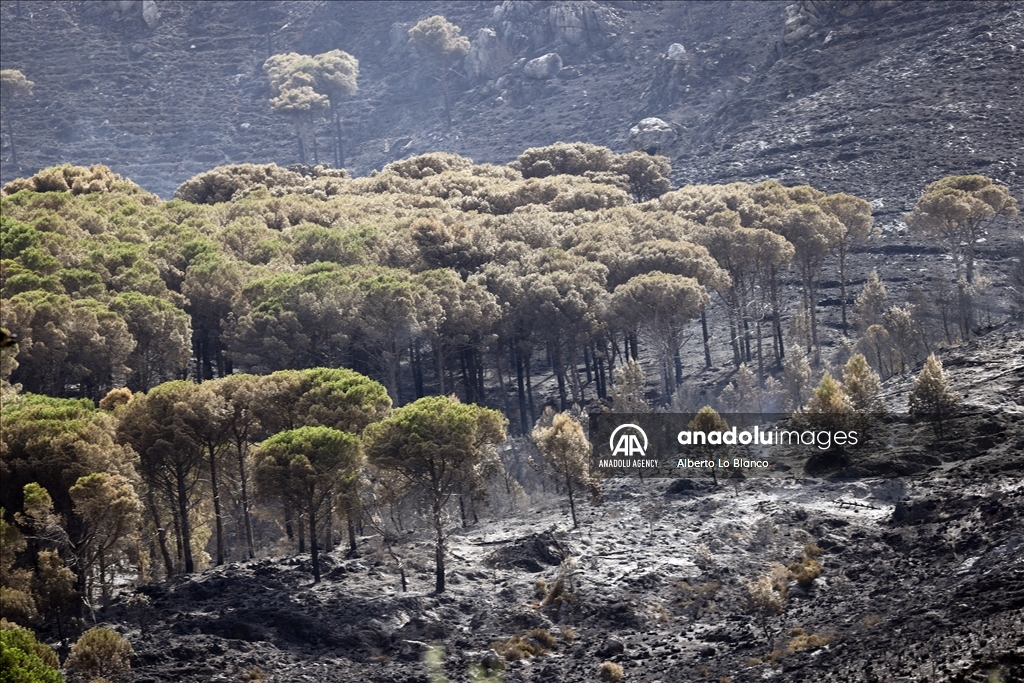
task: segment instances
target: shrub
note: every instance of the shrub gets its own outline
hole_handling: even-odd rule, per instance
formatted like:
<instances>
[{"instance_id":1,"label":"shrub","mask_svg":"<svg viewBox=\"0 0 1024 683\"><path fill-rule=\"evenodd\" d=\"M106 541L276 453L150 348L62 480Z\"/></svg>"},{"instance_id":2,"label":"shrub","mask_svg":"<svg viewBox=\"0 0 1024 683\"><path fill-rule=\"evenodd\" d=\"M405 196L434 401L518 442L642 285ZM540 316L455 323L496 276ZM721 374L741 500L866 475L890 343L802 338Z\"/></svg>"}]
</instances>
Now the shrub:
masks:
<instances>
[{"instance_id":1,"label":"shrub","mask_svg":"<svg viewBox=\"0 0 1024 683\"><path fill-rule=\"evenodd\" d=\"M602 172L611 170L614 154L607 148L581 142L571 143L559 142L549 146L526 149L511 166L521 171L524 178L540 178L559 174L576 175L584 175L587 171Z\"/></svg>"},{"instance_id":2,"label":"shrub","mask_svg":"<svg viewBox=\"0 0 1024 683\"><path fill-rule=\"evenodd\" d=\"M140 188L127 181L122 182L121 177L102 164L93 165L87 168L65 164L44 169L29 178L19 178L4 186L3 191L6 196L25 189L36 192L70 192L74 195L112 191L118 183L124 187Z\"/></svg>"},{"instance_id":3,"label":"shrub","mask_svg":"<svg viewBox=\"0 0 1024 683\"><path fill-rule=\"evenodd\" d=\"M549 587L540 604L541 607L551 607L557 610L564 602L575 603L575 597L565 587L565 578L563 574Z\"/></svg>"},{"instance_id":4,"label":"shrub","mask_svg":"<svg viewBox=\"0 0 1024 683\"><path fill-rule=\"evenodd\" d=\"M214 204L229 201L257 188L293 187L305 184L305 179L298 173L279 167L275 164L250 164L223 165L194 176L183 183L175 191L175 198L196 204Z\"/></svg>"},{"instance_id":5,"label":"shrub","mask_svg":"<svg viewBox=\"0 0 1024 683\"><path fill-rule=\"evenodd\" d=\"M123 387L110 390L99 403L100 408L106 410L114 410L117 406L129 403L132 399L133 395L130 389Z\"/></svg>"},{"instance_id":6,"label":"shrub","mask_svg":"<svg viewBox=\"0 0 1024 683\"><path fill-rule=\"evenodd\" d=\"M610 661L604 661L599 668L599 675L602 680L614 683L622 680L623 676L623 669L621 665Z\"/></svg>"},{"instance_id":7,"label":"shrub","mask_svg":"<svg viewBox=\"0 0 1024 683\"><path fill-rule=\"evenodd\" d=\"M756 580L747 584L748 598L748 610L758 621L764 633L766 641L770 639L768 625L771 618L784 612L788 594L788 584L789 578L787 570L779 565L773 564L770 571Z\"/></svg>"},{"instance_id":8,"label":"shrub","mask_svg":"<svg viewBox=\"0 0 1024 683\"><path fill-rule=\"evenodd\" d=\"M254 665L242 673L239 677L241 681L261 681L267 678L267 674L259 665Z\"/></svg>"},{"instance_id":9,"label":"shrub","mask_svg":"<svg viewBox=\"0 0 1024 683\"><path fill-rule=\"evenodd\" d=\"M491 648L508 661L516 661L552 652L556 645L556 639L545 628L536 628L529 631L523 636L514 636L505 641L496 641L491 643Z\"/></svg>"},{"instance_id":10,"label":"shrub","mask_svg":"<svg viewBox=\"0 0 1024 683\"><path fill-rule=\"evenodd\" d=\"M470 169L473 165L472 160L455 154L440 152L430 153L394 162L384 167L383 172L390 172L400 177L417 180L440 174L449 171L458 171Z\"/></svg>"},{"instance_id":11,"label":"shrub","mask_svg":"<svg viewBox=\"0 0 1024 683\"><path fill-rule=\"evenodd\" d=\"M130 658L134 653L130 643L120 635L109 629L102 627L94 627L85 633L74 645L64 667L69 679L72 683L80 681L84 683L99 678L105 678L113 682L127 680L130 676Z\"/></svg>"},{"instance_id":12,"label":"shrub","mask_svg":"<svg viewBox=\"0 0 1024 683\"><path fill-rule=\"evenodd\" d=\"M58 661L56 654L48 646L37 641L32 631L14 625L4 619L0 619L0 681L39 683L61 683L63 679L57 669Z\"/></svg>"},{"instance_id":13,"label":"shrub","mask_svg":"<svg viewBox=\"0 0 1024 683\"><path fill-rule=\"evenodd\" d=\"M788 641L778 644L772 652L765 656L765 662L776 662L796 652L803 650L814 650L826 646L834 640L834 636L825 636L807 632L803 627L793 627L789 633L791 637Z\"/></svg>"},{"instance_id":14,"label":"shrub","mask_svg":"<svg viewBox=\"0 0 1024 683\"><path fill-rule=\"evenodd\" d=\"M817 544L809 543L804 546L801 557L787 566L788 577L796 581L801 586L805 588L811 587L816 579L820 576L822 572L821 565L817 558L821 555L822 550Z\"/></svg>"}]
</instances>

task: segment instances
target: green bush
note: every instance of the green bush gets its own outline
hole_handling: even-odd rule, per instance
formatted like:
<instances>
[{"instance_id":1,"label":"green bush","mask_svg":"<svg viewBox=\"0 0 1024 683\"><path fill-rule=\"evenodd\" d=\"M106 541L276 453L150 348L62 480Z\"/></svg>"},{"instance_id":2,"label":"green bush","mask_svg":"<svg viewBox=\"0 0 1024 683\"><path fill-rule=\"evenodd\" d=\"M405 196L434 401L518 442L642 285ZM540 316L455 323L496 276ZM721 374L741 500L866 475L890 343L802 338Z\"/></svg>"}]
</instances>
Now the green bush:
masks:
<instances>
[{"instance_id":1,"label":"green bush","mask_svg":"<svg viewBox=\"0 0 1024 683\"><path fill-rule=\"evenodd\" d=\"M130 677L130 659L134 653L130 643L120 635L104 627L96 627L83 634L73 647L64 667L69 679L73 683L81 682L85 683L93 681L98 678L104 678L112 682L125 681Z\"/></svg>"},{"instance_id":2,"label":"green bush","mask_svg":"<svg viewBox=\"0 0 1024 683\"><path fill-rule=\"evenodd\" d=\"M0 683L60 683L64 680L57 668L58 662L56 654L47 646L37 641L32 631L18 627L5 620L0 620Z\"/></svg>"}]
</instances>

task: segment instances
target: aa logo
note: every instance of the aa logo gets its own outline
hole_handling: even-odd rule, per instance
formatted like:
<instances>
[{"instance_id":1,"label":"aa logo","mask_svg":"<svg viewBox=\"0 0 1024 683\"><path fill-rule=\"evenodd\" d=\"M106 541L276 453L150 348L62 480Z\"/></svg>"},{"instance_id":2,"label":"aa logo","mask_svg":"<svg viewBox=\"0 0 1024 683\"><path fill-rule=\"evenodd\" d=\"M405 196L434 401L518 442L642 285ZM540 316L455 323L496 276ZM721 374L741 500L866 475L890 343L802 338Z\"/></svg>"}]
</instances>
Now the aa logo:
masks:
<instances>
[{"instance_id":1,"label":"aa logo","mask_svg":"<svg viewBox=\"0 0 1024 683\"><path fill-rule=\"evenodd\" d=\"M609 442L613 456L623 456L628 458L645 456L648 445L648 439L646 433L637 425L629 423L618 426L612 433Z\"/></svg>"}]
</instances>

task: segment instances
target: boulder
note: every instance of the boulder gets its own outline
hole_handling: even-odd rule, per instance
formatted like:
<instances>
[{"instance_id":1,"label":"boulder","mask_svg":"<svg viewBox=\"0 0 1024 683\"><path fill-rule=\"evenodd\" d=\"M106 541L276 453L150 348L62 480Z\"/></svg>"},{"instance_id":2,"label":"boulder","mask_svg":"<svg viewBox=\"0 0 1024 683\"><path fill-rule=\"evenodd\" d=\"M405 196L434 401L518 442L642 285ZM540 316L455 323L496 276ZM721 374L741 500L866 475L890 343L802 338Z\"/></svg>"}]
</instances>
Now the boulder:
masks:
<instances>
[{"instance_id":1,"label":"boulder","mask_svg":"<svg viewBox=\"0 0 1024 683\"><path fill-rule=\"evenodd\" d=\"M155 0L143 0L142 5L142 16L148 28L152 30L159 24L161 14L158 9Z\"/></svg>"},{"instance_id":2,"label":"boulder","mask_svg":"<svg viewBox=\"0 0 1024 683\"><path fill-rule=\"evenodd\" d=\"M524 67L524 75L529 78L540 80L545 80L553 78L557 76L562 67L562 61L560 56L556 53L549 53L527 62Z\"/></svg>"},{"instance_id":3,"label":"boulder","mask_svg":"<svg viewBox=\"0 0 1024 683\"><path fill-rule=\"evenodd\" d=\"M499 74L503 65L501 57L502 52L499 48L499 43L496 32L489 28L482 28L477 33L465 58L465 66L468 78L473 82L477 82L491 79Z\"/></svg>"},{"instance_id":4,"label":"boulder","mask_svg":"<svg viewBox=\"0 0 1024 683\"><path fill-rule=\"evenodd\" d=\"M662 119L651 117L642 120L630 129L629 140L633 149L650 153L657 153L670 147L675 143L677 136L673 127Z\"/></svg>"},{"instance_id":5,"label":"boulder","mask_svg":"<svg viewBox=\"0 0 1024 683\"><path fill-rule=\"evenodd\" d=\"M684 61L687 55L685 47L681 44L677 43L672 43L667 50L667 56L669 60L676 62Z\"/></svg>"},{"instance_id":6,"label":"boulder","mask_svg":"<svg viewBox=\"0 0 1024 683\"><path fill-rule=\"evenodd\" d=\"M401 22L392 24L389 31L389 52L396 54L402 53L408 50L409 41L408 30L414 25L410 22Z\"/></svg>"},{"instance_id":7,"label":"boulder","mask_svg":"<svg viewBox=\"0 0 1024 683\"><path fill-rule=\"evenodd\" d=\"M542 571L549 566L557 566L567 557L571 555L570 549L566 543L564 536L549 530L540 534L531 534L499 549L487 557L485 561L490 567L515 567L534 573Z\"/></svg>"}]
</instances>

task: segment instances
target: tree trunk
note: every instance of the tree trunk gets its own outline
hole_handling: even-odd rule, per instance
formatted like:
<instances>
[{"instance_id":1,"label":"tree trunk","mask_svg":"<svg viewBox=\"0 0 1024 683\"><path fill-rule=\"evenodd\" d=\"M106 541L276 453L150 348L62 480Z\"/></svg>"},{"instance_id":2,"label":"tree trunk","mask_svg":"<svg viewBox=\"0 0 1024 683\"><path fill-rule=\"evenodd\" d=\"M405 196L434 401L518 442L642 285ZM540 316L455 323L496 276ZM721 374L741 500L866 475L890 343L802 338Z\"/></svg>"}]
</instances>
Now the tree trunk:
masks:
<instances>
[{"instance_id":1,"label":"tree trunk","mask_svg":"<svg viewBox=\"0 0 1024 683\"><path fill-rule=\"evenodd\" d=\"M193 573L195 570L191 546L191 529L188 517L187 492L185 481L186 474L179 469L176 473L177 485L177 499L180 519L185 573Z\"/></svg>"},{"instance_id":2,"label":"tree trunk","mask_svg":"<svg viewBox=\"0 0 1024 683\"><path fill-rule=\"evenodd\" d=\"M499 339L495 346L495 366L498 383L502 401L502 408L506 417L509 417L510 410L502 365L502 344Z\"/></svg>"},{"instance_id":3,"label":"tree trunk","mask_svg":"<svg viewBox=\"0 0 1024 683\"><path fill-rule=\"evenodd\" d=\"M706 369L710 369L713 365L712 361L709 336L706 315L706 311L701 310L701 319L703 343L705 361Z\"/></svg>"},{"instance_id":4,"label":"tree trunk","mask_svg":"<svg viewBox=\"0 0 1024 683\"><path fill-rule=\"evenodd\" d=\"M335 164L336 168L344 168L345 160L340 119L340 115L338 111L338 106L334 101L330 101L330 105L334 127L336 145L335 150Z\"/></svg>"},{"instance_id":5,"label":"tree trunk","mask_svg":"<svg viewBox=\"0 0 1024 683\"><path fill-rule=\"evenodd\" d=\"M742 361L741 356L741 350L739 341L738 320L738 298L735 289L731 290L727 299L728 318L729 322L730 340L734 358L734 366L738 368Z\"/></svg>"},{"instance_id":6,"label":"tree trunk","mask_svg":"<svg viewBox=\"0 0 1024 683\"><path fill-rule=\"evenodd\" d=\"M215 525L217 549L216 552L216 566L223 565L225 560L225 552L223 528L223 521L219 491L219 486L216 463L216 453L212 445L209 449L209 459L212 495L215 515Z\"/></svg>"},{"instance_id":7,"label":"tree trunk","mask_svg":"<svg viewBox=\"0 0 1024 683\"><path fill-rule=\"evenodd\" d=\"M298 118L295 119L295 125L299 151L299 159L300 163L305 164L306 160L305 150L301 128L301 124L299 123Z\"/></svg>"},{"instance_id":8,"label":"tree trunk","mask_svg":"<svg viewBox=\"0 0 1024 683\"><path fill-rule=\"evenodd\" d=\"M438 392L439 395L445 395L445 382L444 378L445 374L445 368L443 346L440 337L435 337L433 345L435 353L437 366Z\"/></svg>"},{"instance_id":9,"label":"tree trunk","mask_svg":"<svg viewBox=\"0 0 1024 683\"><path fill-rule=\"evenodd\" d=\"M464 348L459 353L460 372L464 389L465 399L467 403L471 403L475 402L474 391L475 387L475 383L471 381L469 375L467 354Z\"/></svg>"},{"instance_id":10,"label":"tree trunk","mask_svg":"<svg viewBox=\"0 0 1024 683\"><path fill-rule=\"evenodd\" d=\"M566 411L568 406L567 400L566 385L561 343L556 344L554 361L560 401L560 411Z\"/></svg>"},{"instance_id":11,"label":"tree trunk","mask_svg":"<svg viewBox=\"0 0 1024 683\"><path fill-rule=\"evenodd\" d=\"M844 336L848 336L847 309L846 275L845 262L846 251L845 243L840 243L839 248L839 264L841 307L841 313L842 329Z\"/></svg>"},{"instance_id":12,"label":"tree trunk","mask_svg":"<svg viewBox=\"0 0 1024 683\"><path fill-rule=\"evenodd\" d=\"M394 552L391 541L385 537L384 543L387 551L394 561L395 561L400 574L401 585L402 587L402 592L407 592L408 588L407 579L404 564L399 556Z\"/></svg>"},{"instance_id":13,"label":"tree trunk","mask_svg":"<svg viewBox=\"0 0 1024 683\"><path fill-rule=\"evenodd\" d=\"M534 398L532 388L531 369L530 358L529 354L525 354L525 362L526 384L530 421L531 425L536 424L537 419ZM528 429L526 433L530 433Z\"/></svg>"},{"instance_id":14,"label":"tree trunk","mask_svg":"<svg viewBox=\"0 0 1024 683\"><path fill-rule=\"evenodd\" d=\"M759 385L763 390L765 383L765 374L763 356L762 327L762 317L758 317L756 324L756 336L758 367L758 379Z\"/></svg>"},{"instance_id":15,"label":"tree trunk","mask_svg":"<svg viewBox=\"0 0 1024 683\"><path fill-rule=\"evenodd\" d=\"M417 400L425 395L423 375L422 358L420 346L420 341L418 337L414 344L410 349L410 356L416 395Z\"/></svg>"},{"instance_id":16,"label":"tree trunk","mask_svg":"<svg viewBox=\"0 0 1024 683\"><path fill-rule=\"evenodd\" d=\"M527 404L526 393L524 383L524 364L521 354L515 347L514 341L509 341L515 360L517 379L517 394L520 420L521 432L524 436L529 433L529 425L527 419Z\"/></svg>"},{"instance_id":17,"label":"tree trunk","mask_svg":"<svg viewBox=\"0 0 1024 683\"><path fill-rule=\"evenodd\" d=\"M442 506L438 501L433 504L433 512L436 537L435 560L435 592L439 594L444 592L445 588L445 577L444 538L442 518Z\"/></svg>"},{"instance_id":18,"label":"tree trunk","mask_svg":"<svg viewBox=\"0 0 1024 683\"><path fill-rule=\"evenodd\" d=\"M158 542L164 563L167 578L171 578L174 574L174 570L173 561L169 553L167 546L166 530L161 523L154 496L151 489L147 491L147 503L157 532Z\"/></svg>"},{"instance_id":19,"label":"tree trunk","mask_svg":"<svg viewBox=\"0 0 1024 683\"><path fill-rule=\"evenodd\" d=\"M255 555L250 505L247 488L247 475L245 465L245 454L244 447L241 442L236 442L236 450L238 457L239 473L242 502L243 519L246 538L248 558L253 559Z\"/></svg>"},{"instance_id":20,"label":"tree trunk","mask_svg":"<svg viewBox=\"0 0 1024 683\"><path fill-rule=\"evenodd\" d=\"M352 555L357 551L356 533L355 526L353 519L353 513L350 504L346 510L346 515L347 527L349 542L349 550Z\"/></svg>"},{"instance_id":21,"label":"tree trunk","mask_svg":"<svg viewBox=\"0 0 1024 683\"><path fill-rule=\"evenodd\" d=\"M319 564L319 546L317 537L316 522L316 510L310 501L309 508L309 523L310 535L311 557L314 580L314 584L319 583L321 578Z\"/></svg>"},{"instance_id":22,"label":"tree trunk","mask_svg":"<svg viewBox=\"0 0 1024 683\"><path fill-rule=\"evenodd\" d=\"M813 351L814 364L820 363L820 349L818 340L817 329L816 304L816 297L813 280L807 286L810 315L811 340Z\"/></svg>"},{"instance_id":23,"label":"tree trunk","mask_svg":"<svg viewBox=\"0 0 1024 683\"><path fill-rule=\"evenodd\" d=\"M574 494L571 477L567 472L566 475L566 481L570 506L571 515L573 522L573 527L574 529L579 527L576 511L574 498Z\"/></svg>"}]
</instances>

